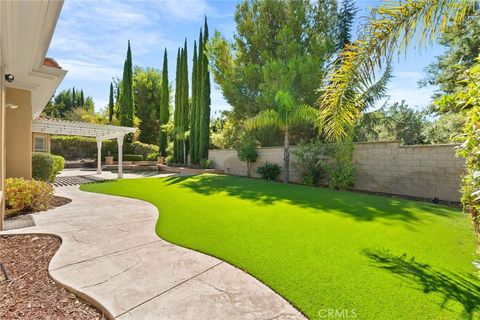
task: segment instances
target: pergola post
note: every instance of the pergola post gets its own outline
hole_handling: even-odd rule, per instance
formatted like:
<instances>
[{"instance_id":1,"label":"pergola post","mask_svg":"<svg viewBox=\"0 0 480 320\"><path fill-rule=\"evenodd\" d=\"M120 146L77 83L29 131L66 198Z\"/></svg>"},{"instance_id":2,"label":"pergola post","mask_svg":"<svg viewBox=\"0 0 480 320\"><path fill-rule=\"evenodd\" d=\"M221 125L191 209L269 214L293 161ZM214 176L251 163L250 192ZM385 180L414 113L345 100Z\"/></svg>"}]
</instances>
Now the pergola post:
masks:
<instances>
[{"instance_id":1,"label":"pergola post","mask_svg":"<svg viewBox=\"0 0 480 320\"><path fill-rule=\"evenodd\" d=\"M102 140L97 140L97 174L101 174L102 172L102 166L101 161L102 157L101 154L102 144Z\"/></svg>"},{"instance_id":2,"label":"pergola post","mask_svg":"<svg viewBox=\"0 0 480 320\"><path fill-rule=\"evenodd\" d=\"M123 145L124 135L121 136L117 138L118 148L118 178L123 178Z\"/></svg>"}]
</instances>

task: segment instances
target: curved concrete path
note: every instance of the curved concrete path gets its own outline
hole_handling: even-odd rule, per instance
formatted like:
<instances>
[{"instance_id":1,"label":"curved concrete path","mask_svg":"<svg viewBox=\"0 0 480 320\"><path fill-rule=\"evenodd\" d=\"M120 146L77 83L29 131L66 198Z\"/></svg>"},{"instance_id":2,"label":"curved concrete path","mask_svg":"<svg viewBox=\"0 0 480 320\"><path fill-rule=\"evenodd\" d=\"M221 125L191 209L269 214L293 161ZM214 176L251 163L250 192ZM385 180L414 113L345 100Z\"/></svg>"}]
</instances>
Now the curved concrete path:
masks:
<instances>
[{"instance_id":1,"label":"curved concrete path","mask_svg":"<svg viewBox=\"0 0 480 320\"><path fill-rule=\"evenodd\" d=\"M286 301L266 286L248 274L218 259L171 244L159 238L154 231L159 212L153 205L139 200L82 192L76 187L63 187L56 190L58 195L68 197L73 200L70 204L42 213L34 214L35 227L7 231L0 234L39 233L55 234L62 238L62 245L49 264L49 272L53 278L103 310L111 318L124 320L135 319L305 319L302 315Z\"/></svg>"}]
</instances>

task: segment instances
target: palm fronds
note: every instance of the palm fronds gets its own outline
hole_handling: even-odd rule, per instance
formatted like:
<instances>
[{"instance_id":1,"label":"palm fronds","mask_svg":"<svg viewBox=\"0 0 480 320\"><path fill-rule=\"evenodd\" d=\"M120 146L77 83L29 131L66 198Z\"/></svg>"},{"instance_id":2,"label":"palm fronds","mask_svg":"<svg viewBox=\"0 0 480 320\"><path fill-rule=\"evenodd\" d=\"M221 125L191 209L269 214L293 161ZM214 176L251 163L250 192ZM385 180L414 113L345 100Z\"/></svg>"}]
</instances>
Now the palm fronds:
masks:
<instances>
[{"instance_id":1,"label":"palm fronds","mask_svg":"<svg viewBox=\"0 0 480 320\"><path fill-rule=\"evenodd\" d=\"M247 130L254 130L267 127L275 127L283 129L285 127L285 123L280 115L276 110L269 109L264 111L263 111L258 114L254 117L246 121L245 125Z\"/></svg>"},{"instance_id":2,"label":"palm fronds","mask_svg":"<svg viewBox=\"0 0 480 320\"><path fill-rule=\"evenodd\" d=\"M341 139L347 135L347 128L351 127L357 118L362 104L358 104L358 99L365 96L364 94L373 83L375 78L375 72L395 56L407 51L411 46L422 47L432 42L449 27L459 26L469 11L474 8L476 0L397 0L393 1L387 1L377 9L373 9L370 22L365 28L361 37L354 43L345 47L328 79L327 83L322 90L323 94L317 102L320 109L319 121L328 139Z\"/></svg>"}]
</instances>

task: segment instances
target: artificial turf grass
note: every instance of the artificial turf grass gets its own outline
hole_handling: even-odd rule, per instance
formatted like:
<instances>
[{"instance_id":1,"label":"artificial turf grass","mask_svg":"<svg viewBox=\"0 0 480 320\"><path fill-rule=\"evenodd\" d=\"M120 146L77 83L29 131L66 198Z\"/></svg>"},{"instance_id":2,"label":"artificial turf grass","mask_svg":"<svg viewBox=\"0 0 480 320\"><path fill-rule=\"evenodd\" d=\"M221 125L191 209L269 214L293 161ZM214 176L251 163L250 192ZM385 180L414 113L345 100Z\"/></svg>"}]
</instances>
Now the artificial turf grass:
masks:
<instances>
[{"instance_id":1,"label":"artificial turf grass","mask_svg":"<svg viewBox=\"0 0 480 320\"><path fill-rule=\"evenodd\" d=\"M344 192L220 175L202 175L198 176L151 179L128 179L105 183L83 185L82 190L132 197L148 201L157 206L160 214L156 229L159 236L168 241L216 256L250 273L282 295L311 319L318 319L320 310L328 309L343 310L355 310L358 319L463 319L480 317L480 283L473 274L472 260L476 258L474 239L468 219L459 210L425 203L357 193Z\"/></svg>"}]
</instances>

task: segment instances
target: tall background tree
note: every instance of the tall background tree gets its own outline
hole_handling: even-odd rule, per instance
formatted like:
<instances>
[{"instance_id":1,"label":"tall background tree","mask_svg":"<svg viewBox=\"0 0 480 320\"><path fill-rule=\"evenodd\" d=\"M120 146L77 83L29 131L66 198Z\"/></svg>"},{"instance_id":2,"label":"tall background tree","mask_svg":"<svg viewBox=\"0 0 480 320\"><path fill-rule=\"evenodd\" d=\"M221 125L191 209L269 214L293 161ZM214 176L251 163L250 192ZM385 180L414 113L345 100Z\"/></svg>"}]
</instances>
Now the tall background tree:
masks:
<instances>
[{"instance_id":1,"label":"tall background tree","mask_svg":"<svg viewBox=\"0 0 480 320\"><path fill-rule=\"evenodd\" d=\"M142 68L137 65L134 69L134 76L133 80L134 90L135 112L138 119L138 125L139 131L138 140L141 142L151 144L157 144L159 133L159 120L162 86L162 75L159 70L152 68Z\"/></svg>"},{"instance_id":2,"label":"tall background tree","mask_svg":"<svg viewBox=\"0 0 480 320\"><path fill-rule=\"evenodd\" d=\"M206 47L209 41L209 36L207 19L205 16L202 52L200 52L199 57L201 61L199 75L201 80L200 88L198 92L200 104L199 107L199 117L200 117L198 129L197 155L199 161L208 159L208 151L210 144L210 124L211 102L211 96L210 98L211 91L209 65L209 61L206 50Z\"/></svg>"},{"instance_id":3,"label":"tall background tree","mask_svg":"<svg viewBox=\"0 0 480 320\"><path fill-rule=\"evenodd\" d=\"M123 78L122 76L120 95L120 99L119 108L120 106L119 115L120 125L125 126L132 127L134 124L135 111L134 106L133 75L132 57L131 50L130 41L128 41L127 56L124 65ZM132 135L127 135L126 140L130 141L134 140Z\"/></svg>"},{"instance_id":4,"label":"tall background tree","mask_svg":"<svg viewBox=\"0 0 480 320\"><path fill-rule=\"evenodd\" d=\"M111 124L113 120L114 112L114 100L113 85L111 82L110 84L109 99L108 110L109 124Z\"/></svg>"},{"instance_id":5,"label":"tall background tree","mask_svg":"<svg viewBox=\"0 0 480 320\"><path fill-rule=\"evenodd\" d=\"M176 163L186 163L187 161L188 148L187 139L187 134L189 126L189 110L188 69L188 65L187 61L188 57L186 40L185 39L184 48L179 49L177 57L176 89L175 100L174 123L174 151L173 158Z\"/></svg>"},{"instance_id":6,"label":"tall background tree","mask_svg":"<svg viewBox=\"0 0 480 320\"><path fill-rule=\"evenodd\" d=\"M164 126L168 123L170 116L170 98L168 78L168 66L167 49L165 48L163 60L162 79L162 89L160 97L161 99L160 104L159 121L159 155L163 157L167 156L167 151L168 136L165 130Z\"/></svg>"},{"instance_id":7,"label":"tall background tree","mask_svg":"<svg viewBox=\"0 0 480 320\"><path fill-rule=\"evenodd\" d=\"M192 87L191 105L190 116L190 124L189 147L189 154L191 163L198 164L197 150L198 148L197 144L198 139L197 116L197 107L199 103L197 98L198 94L198 82L197 78L198 72L198 66L197 43L198 42L194 41L193 57L192 62L192 81L191 79ZM200 38L202 37L200 34Z\"/></svg>"}]
</instances>

